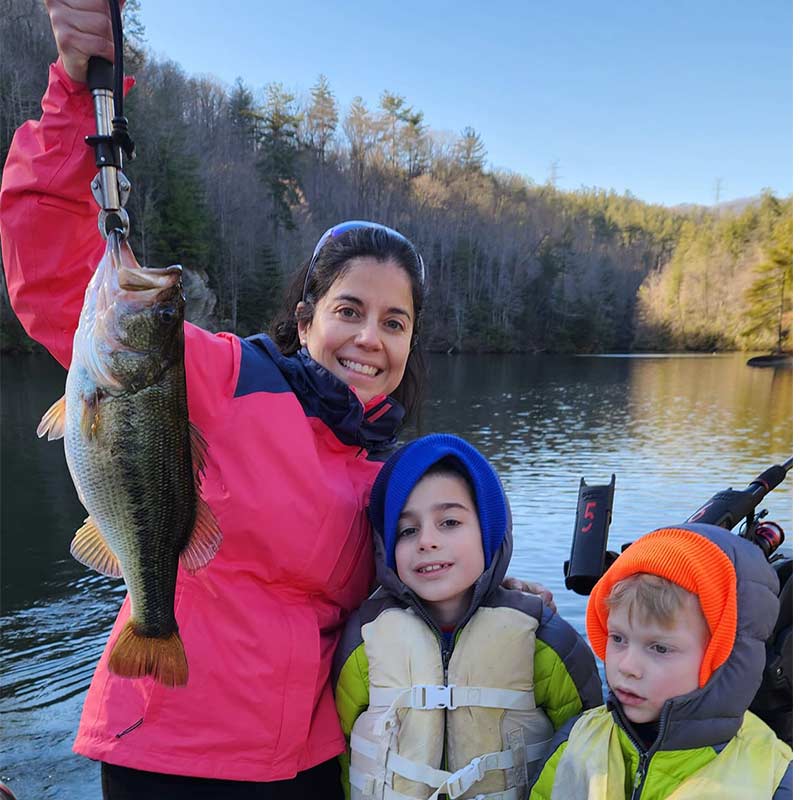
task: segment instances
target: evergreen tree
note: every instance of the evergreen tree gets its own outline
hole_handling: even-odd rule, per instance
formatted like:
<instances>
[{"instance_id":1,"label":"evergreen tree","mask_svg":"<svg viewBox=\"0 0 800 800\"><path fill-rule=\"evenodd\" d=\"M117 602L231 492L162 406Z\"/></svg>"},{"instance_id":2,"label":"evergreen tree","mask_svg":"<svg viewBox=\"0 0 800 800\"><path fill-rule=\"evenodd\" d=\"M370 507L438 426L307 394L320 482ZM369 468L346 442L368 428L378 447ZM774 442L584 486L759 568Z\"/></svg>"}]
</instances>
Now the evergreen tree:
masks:
<instances>
[{"instance_id":1,"label":"evergreen tree","mask_svg":"<svg viewBox=\"0 0 800 800\"><path fill-rule=\"evenodd\" d=\"M383 112L381 119L382 127L382 141L384 145L388 163L394 170L399 166L400 132L407 117L408 109L404 106L405 100L402 96L384 91L380 99L380 106Z\"/></svg>"},{"instance_id":2,"label":"evergreen tree","mask_svg":"<svg viewBox=\"0 0 800 800\"><path fill-rule=\"evenodd\" d=\"M401 130L401 141L407 177L412 178L422 174L428 166L428 158L426 144L426 129L422 122L424 117L423 112L415 112L409 108L404 113L404 124Z\"/></svg>"},{"instance_id":3,"label":"evergreen tree","mask_svg":"<svg viewBox=\"0 0 800 800\"><path fill-rule=\"evenodd\" d=\"M356 204L358 209L364 209L366 205L366 177L368 164L376 147L379 133L377 124L361 97L357 96L353 100L343 126L345 135L349 146L349 164L356 194Z\"/></svg>"},{"instance_id":4,"label":"evergreen tree","mask_svg":"<svg viewBox=\"0 0 800 800\"><path fill-rule=\"evenodd\" d=\"M295 226L291 208L299 201L299 177L297 163L297 137L300 118L294 107L295 97L279 83L270 83L266 91L266 102L263 112L264 127L260 137L260 156L258 165L262 178L268 188L272 206L269 217L272 222L273 237L277 239L279 227L292 231Z\"/></svg>"},{"instance_id":5,"label":"evergreen tree","mask_svg":"<svg viewBox=\"0 0 800 800\"><path fill-rule=\"evenodd\" d=\"M793 233L792 216L786 215L783 221L774 228L774 241L767 254L767 259L756 268L756 278L747 293L748 306L746 310L746 317L749 323L744 334L750 342L771 341L773 353L782 353L786 347L791 350L792 335L791 316L793 277Z\"/></svg>"},{"instance_id":6,"label":"evergreen tree","mask_svg":"<svg viewBox=\"0 0 800 800\"><path fill-rule=\"evenodd\" d=\"M246 335L267 330L270 322L279 309L284 287L279 262L272 248L266 245L259 249L254 269L244 275L238 305L237 332L241 335Z\"/></svg>"},{"instance_id":7,"label":"evergreen tree","mask_svg":"<svg viewBox=\"0 0 800 800\"><path fill-rule=\"evenodd\" d=\"M315 153L323 165L325 163L326 155L335 134L338 123L338 112L336 102L328 80L324 75L320 75L317 82L311 90L312 102L306 111L304 120L307 143Z\"/></svg>"},{"instance_id":8,"label":"evergreen tree","mask_svg":"<svg viewBox=\"0 0 800 800\"><path fill-rule=\"evenodd\" d=\"M481 172L485 165L487 156L486 149L481 137L474 128L467 126L462 132L455 149L455 155L458 165L467 172Z\"/></svg>"},{"instance_id":9,"label":"evergreen tree","mask_svg":"<svg viewBox=\"0 0 800 800\"><path fill-rule=\"evenodd\" d=\"M263 121L263 117L256 109L254 95L239 76L235 82L228 96L228 112L235 136L244 144L247 149L253 152L257 151L259 127Z\"/></svg>"}]
</instances>

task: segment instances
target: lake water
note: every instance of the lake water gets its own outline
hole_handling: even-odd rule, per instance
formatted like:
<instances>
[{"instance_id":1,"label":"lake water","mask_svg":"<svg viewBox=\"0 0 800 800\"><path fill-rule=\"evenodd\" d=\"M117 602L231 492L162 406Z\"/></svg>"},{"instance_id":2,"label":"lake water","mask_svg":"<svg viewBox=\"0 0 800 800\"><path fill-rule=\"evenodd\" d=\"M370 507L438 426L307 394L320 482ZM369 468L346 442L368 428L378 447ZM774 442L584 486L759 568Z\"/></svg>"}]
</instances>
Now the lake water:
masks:
<instances>
[{"instance_id":1,"label":"lake water","mask_svg":"<svg viewBox=\"0 0 800 800\"><path fill-rule=\"evenodd\" d=\"M459 433L485 452L499 472L510 497L514 523L515 549L510 573L541 581L554 591L560 613L582 632L585 599L564 589L562 566L570 551L580 477L591 483L605 483L616 473L616 491L609 545L612 549L660 525L682 522L716 492L727 487L743 488L765 468L792 455L792 369L751 369L740 355L688 357L431 356L431 386L423 420L424 430ZM85 516L69 477L60 444L37 440L34 431L42 414L63 392L64 371L47 356L2 357L2 448L0 509L2 526L2 665L0 778L16 792L19 800L100 800L99 765L70 753L84 693L124 594L123 584L88 571L69 556L69 542ZM786 531L785 552L792 549L792 473L763 504Z\"/></svg>"}]
</instances>

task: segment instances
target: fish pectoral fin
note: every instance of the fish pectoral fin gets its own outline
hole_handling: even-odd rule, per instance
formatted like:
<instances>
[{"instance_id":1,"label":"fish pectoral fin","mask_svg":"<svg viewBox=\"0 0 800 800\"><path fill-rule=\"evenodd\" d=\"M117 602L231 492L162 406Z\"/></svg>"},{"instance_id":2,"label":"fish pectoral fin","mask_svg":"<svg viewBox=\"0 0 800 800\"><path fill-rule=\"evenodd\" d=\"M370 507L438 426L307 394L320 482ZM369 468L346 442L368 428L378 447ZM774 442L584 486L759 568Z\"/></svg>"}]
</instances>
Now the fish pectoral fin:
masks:
<instances>
[{"instance_id":1,"label":"fish pectoral fin","mask_svg":"<svg viewBox=\"0 0 800 800\"><path fill-rule=\"evenodd\" d=\"M101 393L99 389L93 393L81 398L81 403L80 426L82 433L86 439L92 439L96 436L100 423L100 405Z\"/></svg>"},{"instance_id":2,"label":"fish pectoral fin","mask_svg":"<svg viewBox=\"0 0 800 800\"><path fill-rule=\"evenodd\" d=\"M84 524L76 533L72 541L70 548L71 555L78 561L104 575L111 577L122 577L122 571L120 563L117 557L110 548L91 516L85 520Z\"/></svg>"},{"instance_id":3,"label":"fish pectoral fin","mask_svg":"<svg viewBox=\"0 0 800 800\"><path fill-rule=\"evenodd\" d=\"M63 396L51 406L43 416L36 430L37 436L41 439L46 433L48 441L51 441L63 438L65 432L66 412L66 397Z\"/></svg>"},{"instance_id":4,"label":"fish pectoral fin","mask_svg":"<svg viewBox=\"0 0 800 800\"><path fill-rule=\"evenodd\" d=\"M201 432L191 423L189 423L190 442L193 473L195 476L195 483L198 483L197 477L204 472L207 449L207 443Z\"/></svg>"},{"instance_id":5,"label":"fish pectoral fin","mask_svg":"<svg viewBox=\"0 0 800 800\"><path fill-rule=\"evenodd\" d=\"M195 525L187 545L181 552L179 557L182 565L186 570L192 573L207 565L218 551L223 538L216 519L213 513L205 501L198 495L196 508Z\"/></svg>"}]
</instances>

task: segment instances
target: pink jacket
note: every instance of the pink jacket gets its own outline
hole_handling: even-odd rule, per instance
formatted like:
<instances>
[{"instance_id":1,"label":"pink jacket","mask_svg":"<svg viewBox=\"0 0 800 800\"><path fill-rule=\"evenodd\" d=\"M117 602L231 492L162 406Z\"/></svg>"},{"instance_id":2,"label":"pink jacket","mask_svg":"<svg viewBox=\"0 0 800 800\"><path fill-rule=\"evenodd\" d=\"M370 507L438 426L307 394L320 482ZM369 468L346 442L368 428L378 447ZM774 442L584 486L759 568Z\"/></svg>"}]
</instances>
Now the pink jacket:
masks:
<instances>
[{"instance_id":1,"label":"pink jacket","mask_svg":"<svg viewBox=\"0 0 800 800\"><path fill-rule=\"evenodd\" d=\"M190 417L209 443L203 494L220 522L224 544L209 566L192 576L179 569L175 610L191 671L187 687L170 689L149 679L130 680L108 673L107 656L130 612L125 600L88 692L74 749L85 756L137 769L214 778L256 781L285 779L339 754L345 749L328 678L342 623L366 596L373 578L372 545L364 508L379 464L367 457L391 444L402 409L385 399L366 411L347 387L303 353L284 358L266 336L245 340L229 334L213 335L186 324L186 366ZM66 368L86 284L104 249L89 184L96 171L92 151L82 141L94 126L91 99L85 85L75 84L57 63L52 67L41 120L24 124L17 132L4 171L0 207L0 225L7 282L14 309L30 335L45 345Z\"/></svg>"}]
</instances>

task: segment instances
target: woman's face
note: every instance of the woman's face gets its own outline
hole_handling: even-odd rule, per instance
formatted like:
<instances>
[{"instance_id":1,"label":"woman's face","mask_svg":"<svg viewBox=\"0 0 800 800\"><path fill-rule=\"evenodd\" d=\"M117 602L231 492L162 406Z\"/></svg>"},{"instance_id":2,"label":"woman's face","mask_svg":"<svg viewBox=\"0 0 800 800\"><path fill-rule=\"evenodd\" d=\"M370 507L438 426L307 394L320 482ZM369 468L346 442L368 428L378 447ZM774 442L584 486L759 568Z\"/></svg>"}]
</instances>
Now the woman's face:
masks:
<instances>
[{"instance_id":1,"label":"woman's face","mask_svg":"<svg viewBox=\"0 0 800 800\"><path fill-rule=\"evenodd\" d=\"M414 319L411 281L404 269L394 260L379 261L373 257L363 256L351 260L347 269L334 282L328 291L317 303L311 322L298 321L299 339L307 348L312 358L350 386L365 406L378 395L388 395L398 387L403 377L410 350Z\"/></svg>"}]
</instances>

